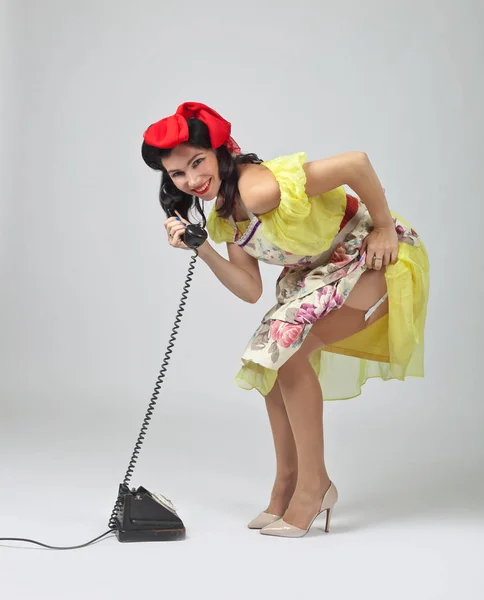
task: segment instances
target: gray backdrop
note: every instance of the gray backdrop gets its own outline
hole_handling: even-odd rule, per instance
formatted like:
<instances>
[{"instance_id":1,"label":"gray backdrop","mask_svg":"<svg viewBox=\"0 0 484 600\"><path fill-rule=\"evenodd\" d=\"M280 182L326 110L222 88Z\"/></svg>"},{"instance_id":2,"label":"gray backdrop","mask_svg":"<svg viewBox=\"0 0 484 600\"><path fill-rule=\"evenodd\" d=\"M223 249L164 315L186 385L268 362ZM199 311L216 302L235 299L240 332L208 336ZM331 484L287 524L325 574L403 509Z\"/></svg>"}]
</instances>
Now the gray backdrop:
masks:
<instances>
[{"instance_id":1,"label":"gray backdrop","mask_svg":"<svg viewBox=\"0 0 484 600\"><path fill-rule=\"evenodd\" d=\"M224 288L201 260L197 265L181 327L157 408L131 484L161 492L173 500L188 529L184 543L120 545L113 538L81 551L58 553L8 543L0 548L4 598L117 597L119 593L172 591L177 598L204 593L220 599L315 594L350 599L363 592L375 598L419 598L482 597L482 578L475 569L483 544L483 415L480 348L482 337L482 211L484 8L479 0L342 1L186 2L90 0L14 0L1 2L1 238L0 433L1 463L0 536L23 536L58 545L79 544L104 532L164 355L192 253L169 247L157 198L159 177L140 160L141 135L149 124L174 112L179 102L195 100L211 105L233 123L233 135L245 151L257 152L264 159L304 150L310 160L350 150L365 150L384 185L391 208L408 219L424 238L431 260L431 293L426 334L426 378L397 382L369 381L361 398L324 405L327 467L341 494L330 536L317 531L300 540L266 539L245 524L268 505L275 465L271 435L263 400L256 391L242 391L233 383L241 353L261 317L273 303L278 268L261 264L265 290L257 305L247 305Z\"/></svg>"}]
</instances>

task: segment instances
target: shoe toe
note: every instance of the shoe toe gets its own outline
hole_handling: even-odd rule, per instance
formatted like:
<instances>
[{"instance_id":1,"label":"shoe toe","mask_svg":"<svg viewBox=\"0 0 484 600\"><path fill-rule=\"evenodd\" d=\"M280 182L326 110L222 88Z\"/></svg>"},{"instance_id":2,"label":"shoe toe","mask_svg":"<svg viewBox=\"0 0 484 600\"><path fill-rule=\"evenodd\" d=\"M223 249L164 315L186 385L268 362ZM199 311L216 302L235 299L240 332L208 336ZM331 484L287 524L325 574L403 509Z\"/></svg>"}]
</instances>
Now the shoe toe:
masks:
<instances>
[{"instance_id":1,"label":"shoe toe","mask_svg":"<svg viewBox=\"0 0 484 600\"><path fill-rule=\"evenodd\" d=\"M294 526L287 523L281 518L264 527L259 532L264 535L270 535L284 537L302 537L308 531Z\"/></svg>"},{"instance_id":2,"label":"shoe toe","mask_svg":"<svg viewBox=\"0 0 484 600\"><path fill-rule=\"evenodd\" d=\"M260 529L265 526L276 521L281 518L281 516L265 512L262 512L248 524L248 527L252 529Z\"/></svg>"}]
</instances>

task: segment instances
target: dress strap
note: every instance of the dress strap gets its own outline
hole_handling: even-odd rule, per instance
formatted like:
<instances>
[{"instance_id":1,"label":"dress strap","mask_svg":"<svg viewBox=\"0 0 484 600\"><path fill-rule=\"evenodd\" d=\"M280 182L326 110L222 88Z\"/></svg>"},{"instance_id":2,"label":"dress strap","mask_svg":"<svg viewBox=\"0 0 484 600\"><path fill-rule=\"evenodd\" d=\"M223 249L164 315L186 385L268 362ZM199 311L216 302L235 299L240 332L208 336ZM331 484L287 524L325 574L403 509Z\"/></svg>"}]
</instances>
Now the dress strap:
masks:
<instances>
[{"instance_id":1,"label":"dress strap","mask_svg":"<svg viewBox=\"0 0 484 600\"><path fill-rule=\"evenodd\" d=\"M388 293L385 293L366 313L363 320L367 321L370 317L376 310L385 300L388 296Z\"/></svg>"}]
</instances>

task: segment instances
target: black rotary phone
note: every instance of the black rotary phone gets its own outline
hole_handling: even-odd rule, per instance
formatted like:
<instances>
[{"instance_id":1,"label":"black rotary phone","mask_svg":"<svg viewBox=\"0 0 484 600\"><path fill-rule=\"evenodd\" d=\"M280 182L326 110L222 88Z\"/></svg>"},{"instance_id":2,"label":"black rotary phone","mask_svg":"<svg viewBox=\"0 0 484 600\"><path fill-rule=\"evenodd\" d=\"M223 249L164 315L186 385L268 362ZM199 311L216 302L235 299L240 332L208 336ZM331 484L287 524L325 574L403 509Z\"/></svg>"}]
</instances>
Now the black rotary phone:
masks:
<instances>
[{"instance_id":1,"label":"black rotary phone","mask_svg":"<svg viewBox=\"0 0 484 600\"><path fill-rule=\"evenodd\" d=\"M195 249L195 255L191 261L179 307L163 364L159 376L152 399L150 403L123 483L119 487L118 498L114 507L109 523L111 530L115 530L119 541L123 542L138 541L163 541L181 539L185 538L185 529L183 523L178 516L174 505L166 498L160 494L151 493L142 487L130 490L127 485L130 478L154 408L159 388L158 384L162 382L165 372L165 368L171 354L172 342L177 332L179 317L184 309L185 300L192 276L194 266L198 253L197 248L204 243L208 236L206 230L198 224L188 224L183 234L183 241L190 248ZM176 200L166 195L161 204L169 218L175 216Z\"/></svg>"},{"instance_id":2,"label":"black rotary phone","mask_svg":"<svg viewBox=\"0 0 484 600\"><path fill-rule=\"evenodd\" d=\"M161 384L163 380L179 325L198 253L197 249L208 237L207 232L201 225L189 224L183 234L183 242L195 252L190 262L187 277L165 355L152 396L123 481L119 486L117 499L109 520L109 530L100 536L82 545L66 547L51 546L37 541L25 538L0 538L0 541L20 541L33 543L50 549L74 549L87 546L114 532L120 542L164 541L184 539L186 534L185 527L172 502L161 494L149 492L145 487L132 488L128 487L150 421L155 407ZM161 203L168 217L175 216L176 200L166 196Z\"/></svg>"}]
</instances>

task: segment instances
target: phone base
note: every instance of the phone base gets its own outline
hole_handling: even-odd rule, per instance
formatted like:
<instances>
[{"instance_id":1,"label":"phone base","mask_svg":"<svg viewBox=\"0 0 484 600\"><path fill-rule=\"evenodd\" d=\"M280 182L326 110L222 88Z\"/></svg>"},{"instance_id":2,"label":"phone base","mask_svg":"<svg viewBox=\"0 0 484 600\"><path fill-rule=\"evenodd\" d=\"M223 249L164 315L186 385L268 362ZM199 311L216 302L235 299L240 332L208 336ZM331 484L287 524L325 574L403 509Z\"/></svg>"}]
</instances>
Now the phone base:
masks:
<instances>
[{"instance_id":1,"label":"phone base","mask_svg":"<svg viewBox=\"0 0 484 600\"><path fill-rule=\"evenodd\" d=\"M151 530L142 529L136 530L126 530L118 529L116 532L116 536L119 542L125 543L126 542L142 542L165 541L175 541L185 539L186 535L185 527L180 529L174 530L155 529Z\"/></svg>"},{"instance_id":2,"label":"phone base","mask_svg":"<svg viewBox=\"0 0 484 600\"><path fill-rule=\"evenodd\" d=\"M119 507L115 519L117 539L121 542L170 541L185 539L186 531L184 524L177 514L174 506L169 500L160 494L151 493L142 487L130 489L122 483L119 488Z\"/></svg>"}]
</instances>

